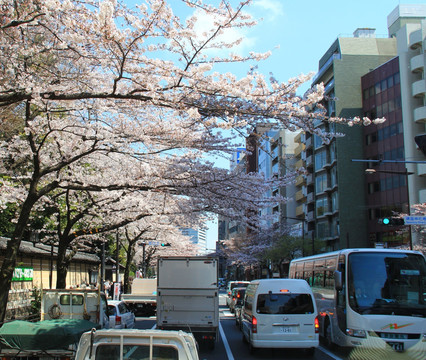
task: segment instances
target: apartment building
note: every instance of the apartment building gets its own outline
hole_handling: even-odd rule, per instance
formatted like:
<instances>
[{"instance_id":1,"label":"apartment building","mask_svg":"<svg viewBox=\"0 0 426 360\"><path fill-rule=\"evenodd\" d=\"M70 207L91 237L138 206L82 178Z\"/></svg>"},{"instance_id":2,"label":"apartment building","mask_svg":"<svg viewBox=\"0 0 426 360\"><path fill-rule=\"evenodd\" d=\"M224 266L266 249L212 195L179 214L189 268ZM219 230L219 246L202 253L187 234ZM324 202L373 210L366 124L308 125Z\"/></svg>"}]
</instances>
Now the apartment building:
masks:
<instances>
[{"instance_id":1,"label":"apartment building","mask_svg":"<svg viewBox=\"0 0 426 360\"><path fill-rule=\"evenodd\" d=\"M389 36L396 37L401 84L401 103L403 123L404 150L406 171L413 174L407 177L409 195L408 200L411 205L426 202L426 157L417 147L414 140L415 135L426 134L426 85L425 74L426 52L426 4L408 5L399 4L387 17ZM411 236L414 245L424 240L414 231Z\"/></svg>"},{"instance_id":2,"label":"apartment building","mask_svg":"<svg viewBox=\"0 0 426 360\"><path fill-rule=\"evenodd\" d=\"M346 136L333 139L329 144L324 144L318 136L305 133L305 162L309 172L301 189L306 195L305 211L308 229L314 232L313 236L322 241L327 251L351 247L368 247L372 244L368 241L367 224L367 209L365 197L364 175L365 165L361 162L352 161L364 158L363 126L349 126L340 124L318 121L315 125L324 131L341 133ZM338 37L319 61L319 70L313 81L313 85L323 83L325 87L326 97L323 104L327 110L327 115L348 118L363 115L362 107L361 76L396 56L396 38L378 38L372 28L359 28L354 32L353 37Z\"/></svg>"}]
</instances>

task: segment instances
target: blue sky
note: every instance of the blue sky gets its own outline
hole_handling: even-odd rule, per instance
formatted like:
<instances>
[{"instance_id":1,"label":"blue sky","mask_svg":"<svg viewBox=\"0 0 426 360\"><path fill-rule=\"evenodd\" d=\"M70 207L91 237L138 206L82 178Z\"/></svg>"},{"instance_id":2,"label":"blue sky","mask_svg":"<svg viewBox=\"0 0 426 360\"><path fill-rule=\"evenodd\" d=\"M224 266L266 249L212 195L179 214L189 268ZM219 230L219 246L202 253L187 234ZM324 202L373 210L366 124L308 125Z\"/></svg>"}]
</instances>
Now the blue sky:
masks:
<instances>
[{"instance_id":1,"label":"blue sky","mask_svg":"<svg viewBox=\"0 0 426 360\"><path fill-rule=\"evenodd\" d=\"M331 0L305 0L301 1L287 0L256 0L249 11L264 19L259 25L247 34L254 49L260 51L272 50L274 54L260 66L259 70L266 73L272 72L279 81L285 81L301 73L307 73L318 70L318 61L338 36L343 35L351 36L356 29L361 27L376 28L376 36L387 36L387 17L398 4L426 4L425 0L420 1L384 0L361 0L353 1Z\"/></svg>"},{"instance_id":2,"label":"blue sky","mask_svg":"<svg viewBox=\"0 0 426 360\"><path fill-rule=\"evenodd\" d=\"M257 18L263 18L256 27L250 29L242 34L246 39L237 51L244 54L249 51L264 52L271 50L272 54L270 58L259 64L258 70L266 74L272 73L281 83L302 73L306 74L312 71L316 72L318 68L318 61L338 36L351 36L357 28L375 28L377 37L387 37L387 17L398 4L426 4L426 0L359 0L353 1L329 0L254 0L253 4L246 10ZM214 242L217 237L217 229L211 229L208 233L208 248L215 248ZM249 67L248 63L233 69L226 69L239 75L244 75ZM179 16L179 0L169 0L169 2ZM127 3L138 3L138 0L126 0ZM231 0L232 4L237 4L240 0Z\"/></svg>"}]
</instances>

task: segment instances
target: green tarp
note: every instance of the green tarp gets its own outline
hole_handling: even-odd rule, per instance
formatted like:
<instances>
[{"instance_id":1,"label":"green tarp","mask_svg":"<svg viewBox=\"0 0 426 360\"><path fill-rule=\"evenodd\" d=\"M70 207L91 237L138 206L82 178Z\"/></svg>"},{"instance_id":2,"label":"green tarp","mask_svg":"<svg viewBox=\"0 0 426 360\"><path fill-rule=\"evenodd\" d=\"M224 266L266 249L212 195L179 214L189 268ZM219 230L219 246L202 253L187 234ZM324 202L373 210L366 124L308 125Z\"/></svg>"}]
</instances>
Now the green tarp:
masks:
<instances>
[{"instance_id":1,"label":"green tarp","mask_svg":"<svg viewBox=\"0 0 426 360\"><path fill-rule=\"evenodd\" d=\"M89 331L93 328L99 329L100 325L86 320L70 319L58 319L56 320L46 320L34 323L32 322L18 320L6 323L0 328L0 334L1 348L6 348L20 350L55 350L66 349L70 345L78 342L81 336L84 332Z\"/></svg>"}]
</instances>

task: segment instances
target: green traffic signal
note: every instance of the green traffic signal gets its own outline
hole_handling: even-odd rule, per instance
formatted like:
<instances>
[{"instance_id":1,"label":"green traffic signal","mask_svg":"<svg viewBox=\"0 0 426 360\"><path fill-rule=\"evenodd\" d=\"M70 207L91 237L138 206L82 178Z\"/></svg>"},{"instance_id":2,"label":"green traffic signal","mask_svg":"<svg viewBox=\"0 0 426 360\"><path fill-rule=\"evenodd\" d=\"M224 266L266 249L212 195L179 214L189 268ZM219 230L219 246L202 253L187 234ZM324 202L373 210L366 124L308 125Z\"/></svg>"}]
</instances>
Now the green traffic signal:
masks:
<instances>
[{"instance_id":1,"label":"green traffic signal","mask_svg":"<svg viewBox=\"0 0 426 360\"><path fill-rule=\"evenodd\" d=\"M382 222L384 222L382 223L386 225L390 224L390 219L388 218L383 218Z\"/></svg>"}]
</instances>

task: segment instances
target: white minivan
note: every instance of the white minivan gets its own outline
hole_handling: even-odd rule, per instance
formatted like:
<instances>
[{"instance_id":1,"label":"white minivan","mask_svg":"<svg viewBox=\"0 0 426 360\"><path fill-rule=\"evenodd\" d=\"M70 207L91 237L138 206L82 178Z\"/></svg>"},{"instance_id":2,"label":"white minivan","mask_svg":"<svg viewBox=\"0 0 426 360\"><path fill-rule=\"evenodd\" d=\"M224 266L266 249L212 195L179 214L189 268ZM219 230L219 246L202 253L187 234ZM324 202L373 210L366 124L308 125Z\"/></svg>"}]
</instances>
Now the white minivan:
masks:
<instances>
[{"instance_id":1,"label":"white minivan","mask_svg":"<svg viewBox=\"0 0 426 360\"><path fill-rule=\"evenodd\" d=\"M243 341L248 342L251 353L256 348L304 348L308 354L313 355L315 348L319 346L319 329L318 314L312 291L309 285L305 280L297 279L261 279L251 281L246 290L241 318L242 322Z\"/></svg>"}]
</instances>

